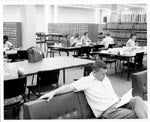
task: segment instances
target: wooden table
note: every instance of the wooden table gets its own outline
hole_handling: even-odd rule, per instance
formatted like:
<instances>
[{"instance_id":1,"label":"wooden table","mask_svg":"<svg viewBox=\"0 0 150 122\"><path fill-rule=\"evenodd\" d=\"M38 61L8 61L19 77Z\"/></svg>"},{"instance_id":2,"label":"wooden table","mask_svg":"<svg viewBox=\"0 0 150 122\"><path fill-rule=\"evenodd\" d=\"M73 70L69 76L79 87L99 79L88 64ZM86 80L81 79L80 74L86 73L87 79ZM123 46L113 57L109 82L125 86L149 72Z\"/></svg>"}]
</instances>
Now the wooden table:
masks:
<instances>
[{"instance_id":1,"label":"wooden table","mask_svg":"<svg viewBox=\"0 0 150 122\"><path fill-rule=\"evenodd\" d=\"M65 69L81 66L88 65L88 64L92 64L95 62L91 60L81 59L70 57L64 56L60 56L62 57L46 58L39 62L35 63L30 63L27 61L16 62L14 63L16 66L24 69L24 75L28 76L29 75L35 74L39 71L54 70L58 70L56 69L63 70L63 81L65 84Z\"/></svg>"},{"instance_id":2,"label":"wooden table","mask_svg":"<svg viewBox=\"0 0 150 122\"><path fill-rule=\"evenodd\" d=\"M69 56L69 52L74 51L80 50L82 48L80 47L67 47L57 46L53 45L55 46L49 46L50 50L54 50L62 52L66 52L67 54L67 56Z\"/></svg>"},{"instance_id":3,"label":"wooden table","mask_svg":"<svg viewBox=\"0 0 150 122\"><path fill-rule=\"evenodd\" d=\"M5 53L4 58L5 56L9 59L11 59L11 61L16 61L14 60L18 59L18 53L16 53L20 50L26 50L28 49L20 48L15 48L11 50L6 50Z\"/></svg>"},{"instance_id":4,"label":"wooden table","mask_svg":"<svg viewBox=\"0 0 150 122\"><path fill-rule=\"evenodd\" d=\"M73 51L77 51L82 49L84 47L90 47L91 49L96 48L102 48L102 45L84 45L73 47L66 47L54 45L50 46L49 45L50 50L56 50L62 52L66 52L67 54L67 56L69 56L69 52ZM104 49L104 48L103 47L103 49Z\"/></svg>"},{"instance_id":5,"label":"wooden table","mask_svg":"<svg viewBox=\"0 0 150 122\"><path fill-rule=\"evenodd\" d=\"M131 51L132 52L126 52L118 53L108 50L104 50L96 53L99 54L100 57L106 57L106 55L111 56L112 56L117 59L126 60L129 65L129 63L130 59L134 58L136 55L136 53L144 52L144 54L147 54L147 50L143 48L144 49L139 49ZM130 70L129 72L129 66L128 68L128 73L127 80L129 80L129 74ZM120 47L120 52L122 50Z\"/></svg>"}]
</instances>

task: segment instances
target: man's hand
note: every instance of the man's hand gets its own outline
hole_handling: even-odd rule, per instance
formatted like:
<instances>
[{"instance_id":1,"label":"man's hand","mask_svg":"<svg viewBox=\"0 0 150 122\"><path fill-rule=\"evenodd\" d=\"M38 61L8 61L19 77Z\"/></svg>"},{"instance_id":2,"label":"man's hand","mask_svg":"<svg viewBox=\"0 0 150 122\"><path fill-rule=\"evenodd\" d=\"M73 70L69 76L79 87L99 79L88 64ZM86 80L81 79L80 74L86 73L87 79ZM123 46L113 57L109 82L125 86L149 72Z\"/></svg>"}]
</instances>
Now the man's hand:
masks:
<instances>
[{"instance_id":1,"label":"man's hand","mask_svg":"<svg viewBox=\"0 0 150 122\"><path fill-rule=\"evenodd\" d=\"M44 95L39 98L40 99L48 98L47 101L48 103L54 96L54 92L49 92L51 93L48 93Z\"/></svg>"}]
</instances>

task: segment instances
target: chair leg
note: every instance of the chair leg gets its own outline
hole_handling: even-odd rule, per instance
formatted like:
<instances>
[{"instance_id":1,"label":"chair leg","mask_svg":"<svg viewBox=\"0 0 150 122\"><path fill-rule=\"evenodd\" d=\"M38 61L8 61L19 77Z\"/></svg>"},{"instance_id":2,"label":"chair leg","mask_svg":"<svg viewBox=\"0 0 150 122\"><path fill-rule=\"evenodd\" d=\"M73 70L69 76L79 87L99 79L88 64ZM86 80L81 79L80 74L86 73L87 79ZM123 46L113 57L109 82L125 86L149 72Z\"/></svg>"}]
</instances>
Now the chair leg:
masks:
<instances>
[{"instance_id":1,"label":"chair leg","mask_svg":"<svg viewBox=\"0 0 150 122\"><path fill-rule=\"evenodd\" d=\"M59 52L59 56L61 56L60 50Z\"/></svg>"},{"instance_id":2,"label":"chair leg","mask_svg":"<svg viewBox=\"0 0 150 122\"><path fill-rule=\"evenodd\" d=\"M57 82L56 87L58 88L59 87Z\"/></svg>"},{"instance_id":3,"label":"chair leg","mask_svg":"<svg viewBox=\"0 0 150 122\"><path fill-rule=\"evenodd\" d=\"M28 100L30 100L30 90L28 90Z\"/></svg>"},{"instance_id":4,"label":"chair leg","mask_svg":"<svg viewBox=\"0 0 150 122\"><path fill-rule=\"evenodd\" d=\"M115 73L117 73L117 62L115 60Z\"/></svg>"},{"instance_id":5,"label":"chair leg","mask_svg":"<svg viewBox=\"0 0 150 122\"><path fill-rule=\"evenodd\" d=\"M129 69L127 77L127 81L129 81L130 71Z\"/></svg>"},{"instance_id":6,"label":"chair leg","mask_svg":"<svg viewBox=\"0 0 150 122\"><path fill-rule=\"evenodd\" d=\"M14 107L13 109L13 114L15 120L16 118L16 111Z\"/></svg>"},{"instance_id":7,"label":"chair leg","mask_svg":"<svg viewBox=\"0 0 150 122\"><path fill-rule=\"evenodd\" d=\"M121 69L121 61L120 59L119 69Z\"/></svg>"},{"instance_id":8,"label":"chair leg","mask_svg":"<svg viewBox=\"0 0 150 122\"><path fill-rule=\"evenodd\" d=\"M122 78L124 70L124 66L122 66L121 78ZM124 61L123 62L124 64Z\"/></svg>"},{"instance_id":9,"label":"chair leg","mask_svg":"<svg viewBox=\"0 0 150 122\"><path fill-rule=\"evenodd\" d=\"M34 78L34 74L33 73L32 79L32 83L31 84L33 85Z\"/></svg>"},{"instance_id":10,"label":"chair leg","mask_svg":"<svg viewBox=\"0 0 150 122\"><path fill-rule=\"evenodd\" d=\"M48 57L48 52L47 50L46 57Z\"/></svg>"},{"instance_id":11,"label":"chair leg","mask_svg":"<svg viewBox=\"0 0 150 122\"><path fill-rule=\"evenodd\" d=\"M111 69L111 64L113 63L110 63L110 67Z\"/></svg>"}]
</instances>

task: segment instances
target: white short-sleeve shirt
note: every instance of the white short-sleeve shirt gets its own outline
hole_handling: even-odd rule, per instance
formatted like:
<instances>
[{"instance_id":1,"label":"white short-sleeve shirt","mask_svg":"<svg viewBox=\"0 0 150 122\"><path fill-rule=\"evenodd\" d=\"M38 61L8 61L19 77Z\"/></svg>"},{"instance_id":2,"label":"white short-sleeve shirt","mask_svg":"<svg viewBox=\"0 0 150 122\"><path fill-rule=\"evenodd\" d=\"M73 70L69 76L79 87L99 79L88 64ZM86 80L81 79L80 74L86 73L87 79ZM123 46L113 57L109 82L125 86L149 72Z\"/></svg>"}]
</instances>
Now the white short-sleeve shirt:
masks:
<instances>
[{"instance_id":1,"label":"white short-sleeve shirt","mask_svg":"<svg viewBox=\"0 0 150 122\"><path fill-rule=\"evenodd\" d=\"M105 45L105 48L108 48L109 44L114 44L114 39L112 37L108 36L106 37L102 40L101 44Z\"/></svg>"},{"instance_id":2,"label":"white short-sleeve shirt","mask_svg":"<svg viewBox=\"0 0 150 122\"><path fill-rule=\"evenodd\" d=\"M134 41L131 39L129 39L126 44L126 46L130 47L135 46L135 41Z\"/></svg>"},{"instance_id":3,"label":"white short-sleeve shirt","mask_svg":"<svg viewBox=\"0 0 150 122\"><path fill-rule=\"evenodd\" d=\"M83 43L87 43L85 44L90 43L91 43L91 39L90 41L89 37L83 36L81 38L81 42Z\"/></svg>"},{"instance_id":4,"label":"white short-sleeve shirt","mask_svg":"<svg viewBox=\"0 0 150 122\"><path fill-rule=\"evenodd\" d=\"M86 98L93 112L96 117L99 117L102 113L104 111L116 102L117 102L119 98L118 97L115 93L112 86L110 81L107 77L106 75L105 78L101 81L97 80L93 75L92 72L89 76L85 77L82 78L77 81L72 83L72 84L75 88L77 93L77 91L84 91Z\"/></svg>"},{"instance_id":5,"label":"white short-sleeve shirt","mask_svg":"<svg viewBox=\"0 0 150 122\"><path fill-rule=\"evenodd\" d=\"M9 49L13 44L11 42L7 41L4 45L5 50L6 49Z\"/></svg>"},{"instance_id":6,"label":"white short-sleeve shirt","mask_svg":"<svg viewBox=\"0 0 150 122\"><path fill-rule=\"evenodd\" d=\"M80 41L76 38L72 37L71 36L70 41L71 46L79 42Z\"/></svg>"}]
</instances>

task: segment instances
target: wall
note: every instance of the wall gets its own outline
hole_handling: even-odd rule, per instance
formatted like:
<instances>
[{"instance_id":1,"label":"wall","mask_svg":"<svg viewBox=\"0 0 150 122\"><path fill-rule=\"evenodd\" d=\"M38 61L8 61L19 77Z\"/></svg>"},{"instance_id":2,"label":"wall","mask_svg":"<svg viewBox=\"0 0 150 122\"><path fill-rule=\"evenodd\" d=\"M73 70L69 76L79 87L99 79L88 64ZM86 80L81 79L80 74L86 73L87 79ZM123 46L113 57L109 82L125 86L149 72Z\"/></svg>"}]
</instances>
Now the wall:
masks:
<instances>
[{"instance_id":1,"label":"wall","mask_svg":"<svg viewBox=\"0 0 150 122\"><path fill-rule=\"evenodd\" d=\"M35 33L38 32L44 32L45 30L45 13L44 9L45 10L43 5L39 6L41 5L36 6L34 5L5 5L3 8L3 21L6 22L21 22L22 24L22 43L24 48L29 48L27 47L34 46L35 44Z\"/></svg>"},{"instance_id":2,"label":"wall","mask_svg":"<svg viewBox=\"0 0 150 122\"><path fill-rule=\"evenodd\" d=\"M21 22L21 11L20 6L14 5L9 6L11 5L6 5L4 6L3 7L3 21L6 22Z\"/></svg>"},{"instance_id":3,"label":"wall","mask_svg":"<svg viewBox=\"0 0 150 122\"><path fill-rule=\"evenodd\" d=\"M62 7L58 6L57 9L57 23L96 23L95 16L95 9L78 8L64 7Z\"/></svg>"},{"instance_id":4,"label":"wall","mask_svg":"<svg viewBox=\"0 0 150 122\"><path fill-rule=\"evenodd\" d=\"M46 7L43 5L5 5L4 8L4 21L6 22L10 21L11 22L21 22L22 24L22 33L23 47L27 48L27 47L35 45L35 33L38 32L46 32L45 30L47 29L46 25L46 21L48 23L89 23L96 24L97 22L96 17L96 13L95 9L81 8L64 7L60 6L55 7L51 5L52 6L45 5L48 7Z\"/></svg>"},{"instance_id":5,"label":"wall","mask_svg":"<svg viewBox=\"0 0 150 122\"><path fill-rule=\"evenodd\" d=\"M36 21L36 32L44 32L45 30L45 9L43 5L36 5L35 7L36 15L35 13L36 18L35 23Z\"/></svg>"},{"instance_id":6,"label":"wall","mask_svg":"<svg viewBox=\"0 0 150 122\"><path fill-rule=\"evenodd\" d=\"M22 34L23 40L22 38L23 43L21 44L23 44L23 48L26 48L24 49L31 47L31 46L35 46L36 44L36 37L35 39L36 35L35 37L36 29L36 15L35 17L36 13L36 10L34 5L28 5L26 6L22 6Z\"/></svg>"}]
</instances>

